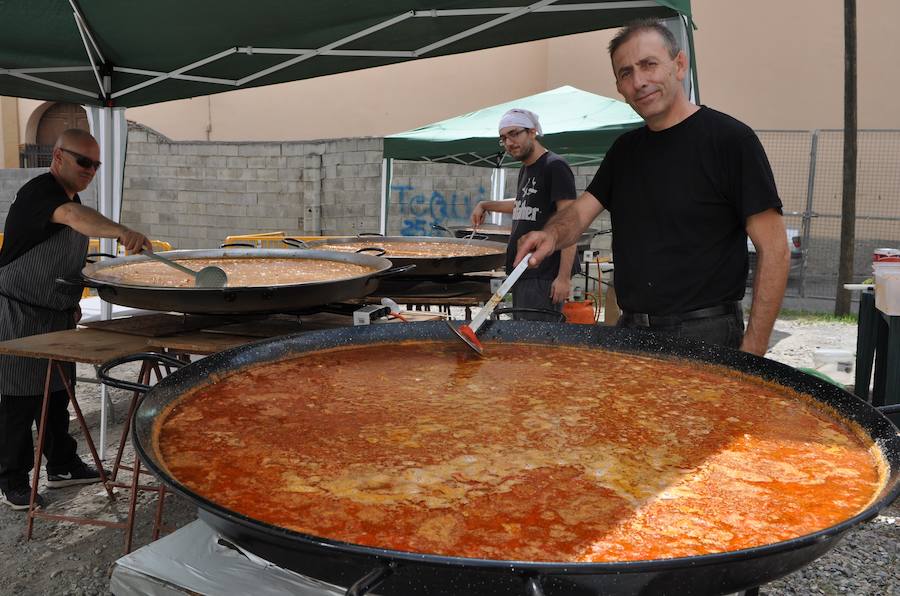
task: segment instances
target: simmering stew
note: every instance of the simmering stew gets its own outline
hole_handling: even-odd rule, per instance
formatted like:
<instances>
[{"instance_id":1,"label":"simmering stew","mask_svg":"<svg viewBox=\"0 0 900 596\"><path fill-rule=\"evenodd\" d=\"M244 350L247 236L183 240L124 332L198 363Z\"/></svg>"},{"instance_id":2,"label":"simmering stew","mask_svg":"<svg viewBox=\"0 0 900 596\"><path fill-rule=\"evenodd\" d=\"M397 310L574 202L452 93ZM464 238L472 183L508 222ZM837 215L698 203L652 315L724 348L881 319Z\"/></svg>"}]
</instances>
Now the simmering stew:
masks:
<instances>
[{"instance_id":1,"label":"simmering stew","mask_svg":"<svg viewBox=\"0 0 900 596\"><path fill-rule=\"evenodd\" d=\"M227 287L269 286L288 285L313 282L333 281L371 274L375 269L361 265L322 259L266 258L194 258L190 259L175 259L179 264L198 271L205 266L218 266L224 270L228 278ZM140 261L101 269L92 274L95 279L122 284L162 287L194 287L194 277L158 261Z\"/></svg>"},{"instance_id":2,"label":"simmering stew","mask_svg":"<svg viewBox=\"0 0 900 596\"><path fill-rule=\"evenodd\" d=\"M878 449L859 431L812 398L771 383L711 365L585 348L524 344L491 344L484 359L476 357L457 342L413 342L333 349L237 371L181 397L158 418L154 433L159 459L177 481L220 506L270 524L329 539L400 550L465 557L535 561L627 561L689 556L747 548L796 537L834 525L866 508L885 480L886 466Z\"/></svg>"}]
</instances>

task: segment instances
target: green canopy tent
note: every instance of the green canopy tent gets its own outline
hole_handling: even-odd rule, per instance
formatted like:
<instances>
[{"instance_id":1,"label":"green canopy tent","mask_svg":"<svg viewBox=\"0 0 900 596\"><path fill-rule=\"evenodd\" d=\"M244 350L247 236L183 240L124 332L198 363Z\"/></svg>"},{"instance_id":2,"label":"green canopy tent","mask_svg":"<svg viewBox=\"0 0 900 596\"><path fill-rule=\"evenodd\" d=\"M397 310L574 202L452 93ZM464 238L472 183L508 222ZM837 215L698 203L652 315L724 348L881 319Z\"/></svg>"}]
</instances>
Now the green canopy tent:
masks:
<instances>
[{"instance_id":1,"label":"green canopy tent","mask_svg":"<svg viewBox=\"0 0 900 596\"><path fill-rule=\"evenodd\" d=\"M106 167L98 174L100 212L118 219L127 132L123 108L271 84L614 27L641 16L667 19L689 49L691 45L690 0L379 0L307 0L303 2L215 0L90 0L31 0L25 1L0 0L0 95L84 103Z\"/></svg>"},{"instance_id":2,"label":"green canopy tent","mask_svg":"<svg viewBox=\"0 0 900 596\"><path fill-rule=\"evenodd\" d=\"M542 144L563 156L573 166L598 164L612 143L621 133L643 125L641 117L624 102L591 93L569 86L565 86L549 91L503 103L405 132L386 137L384 141L384 158L449 163L497 168L504 167L518 167L519 162L512 160L498 145L498 123L505 112L512 108L525 108L539 115L543 131Z\"/></svg>"},{"instance_id":3,"label":"green canopy tent","mask_svg":"<svg viewBox=\"0 0 900 596\"><path fill-rule=\"evenodd\" d=\"M384 138L384 170L381 232L386 234L388 205L394 159L458 164L493 168L491 198L495 200L505 198L505 177L501 168L518 167L521 163L511 159L498 145L498 123L505 112L512 108L523 108L535 112L540 118L543 133L541 143L566 159L571 166L599 164L609 147L620 134L643 125L641 117L626 103L568 86L563 87L485 108Z\"/></svg>"}]
</instances>

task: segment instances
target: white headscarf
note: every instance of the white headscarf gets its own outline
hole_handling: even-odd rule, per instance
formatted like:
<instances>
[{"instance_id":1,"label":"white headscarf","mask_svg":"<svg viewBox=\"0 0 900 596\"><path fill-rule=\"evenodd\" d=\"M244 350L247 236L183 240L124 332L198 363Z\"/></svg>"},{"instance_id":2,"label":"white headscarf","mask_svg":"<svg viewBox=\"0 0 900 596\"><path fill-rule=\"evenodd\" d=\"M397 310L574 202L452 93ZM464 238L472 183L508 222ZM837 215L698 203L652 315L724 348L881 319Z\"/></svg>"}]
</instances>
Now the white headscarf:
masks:
<instances>
[{"instance_id":1,"label":"white headscarf","mask_svg":"<svg viewBox=\"0 0 900 596\"><path fill-rule=\"evenodd\" d=\"M502 117L497 130L512 126L520 126L529 129L534 129L537 135L542 135L542 129L537 114L528 110L515 108L507 111Z\"/></svg>"}]
</instances>

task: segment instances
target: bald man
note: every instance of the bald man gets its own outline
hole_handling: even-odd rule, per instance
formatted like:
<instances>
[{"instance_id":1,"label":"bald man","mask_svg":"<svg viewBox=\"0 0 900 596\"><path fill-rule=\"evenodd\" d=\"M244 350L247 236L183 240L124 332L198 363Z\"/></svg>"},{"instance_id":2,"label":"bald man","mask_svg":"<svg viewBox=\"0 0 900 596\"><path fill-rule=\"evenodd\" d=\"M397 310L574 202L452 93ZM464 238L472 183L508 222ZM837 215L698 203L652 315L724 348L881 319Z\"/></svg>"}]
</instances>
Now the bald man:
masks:
<instances>
[{"instance_id":1,"label":"bald man","mask_svg":"<svg viewBox=\"0 0 900 596\"><path fill-rule=\"evenodd\" d=\"M0 251L0 341L74 328L80 316L79 301L82 292L80 288L60 286L54 282L58 277L73 277L83 268L89 237L115 238L130 252L151 248L150 242L144 235L106 218L94 210L82 205L78 194L90 184L100 165L98 143L88 132L72 129L64 132L54 146L50 171L32 179L19 190L6 218L3 245ZM33 469L34 453L31 427L39 420L48 361L0 355L0 488L3 503L17 510L28 509L30 497L29 472ZM62 379L56 373L51 380L45 452L48 489L100 481L99 471L83 462L78 455L76 442L69 434L68 396ZM69 383L74 385L74 365L68 368ZM37 506L44 504L38 494Z\"/></svg>"}]
</instances>

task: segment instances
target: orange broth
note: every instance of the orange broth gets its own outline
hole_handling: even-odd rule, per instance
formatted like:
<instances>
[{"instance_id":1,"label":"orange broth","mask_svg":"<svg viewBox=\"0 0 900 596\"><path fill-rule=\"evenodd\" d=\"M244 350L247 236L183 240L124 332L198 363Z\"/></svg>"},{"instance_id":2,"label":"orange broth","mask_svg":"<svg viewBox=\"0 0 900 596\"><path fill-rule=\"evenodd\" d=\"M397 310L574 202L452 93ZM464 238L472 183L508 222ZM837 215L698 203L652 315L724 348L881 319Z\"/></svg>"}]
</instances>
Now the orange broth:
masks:
<instances>
[{"instance_id":1,"label":"orange broth","mask_svg":"<svg viewBox=\"0 0 900 596\"><path fill-rule=\"evenodd\" d=\"M487 344L483 360L456 342L411 342L333 349L237 371L178 399L158 418L155 434L159 458L172 476L189 489L226 508L270 524L329 539L398 550L466 557L534 561L627 561L700 555L768 544L824 529L859 513L872 501L885 479L886 466L878 450L863 434L810 397L721 367L596 349L524 344Z\"/></svg>"}]
</instances>

